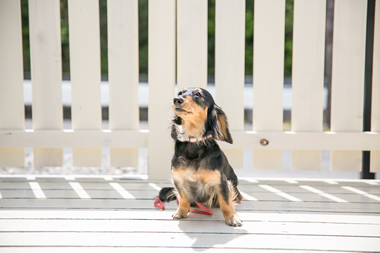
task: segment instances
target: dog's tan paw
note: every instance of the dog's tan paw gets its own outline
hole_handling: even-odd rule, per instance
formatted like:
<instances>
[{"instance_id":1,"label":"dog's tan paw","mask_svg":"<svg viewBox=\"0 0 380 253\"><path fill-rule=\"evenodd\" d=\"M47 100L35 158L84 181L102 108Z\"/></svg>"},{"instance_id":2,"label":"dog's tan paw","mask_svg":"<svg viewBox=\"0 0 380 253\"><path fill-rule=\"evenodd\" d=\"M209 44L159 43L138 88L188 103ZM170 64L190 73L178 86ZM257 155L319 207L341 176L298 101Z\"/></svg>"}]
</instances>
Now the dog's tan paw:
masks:
<instances>
[{"instance_id":1,"label":"dog's tan paw","mask_svg":"<svg viewBox=\"0 0 380 253\"><path fill-rule=\"evenodd\" d=\"M242 221L237 214L234 214L230 217L225 217L225 221L227 225L235 227L239 227L243 225L242 222Z\"/></svg>"},{"instance_id":2,"label":"dog's tan paw","mask_svg":"<svg viewBox=\"0 0 380 253\"><path fill-rule=\"evenodd\" d=\"M180 219L187 218L187 216L189 211L187 210L178 208L176 212L177 213L175 213L172 215L173 219Z\"/></svg>"}]
</instances>

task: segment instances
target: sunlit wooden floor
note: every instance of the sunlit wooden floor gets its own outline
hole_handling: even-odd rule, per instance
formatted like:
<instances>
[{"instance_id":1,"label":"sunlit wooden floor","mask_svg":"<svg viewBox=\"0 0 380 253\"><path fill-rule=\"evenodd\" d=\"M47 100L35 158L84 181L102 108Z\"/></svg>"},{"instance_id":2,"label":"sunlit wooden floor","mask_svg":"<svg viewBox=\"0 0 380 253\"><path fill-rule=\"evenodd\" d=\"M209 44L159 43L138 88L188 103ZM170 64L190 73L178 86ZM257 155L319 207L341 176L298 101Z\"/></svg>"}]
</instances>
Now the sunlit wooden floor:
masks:
<instances>
[{"instance_id":1,"label":"sunlit wooden floor","mask_svg":"<svg viewBox=\"0 0 380 253\"><path fill-rule=\"evenodd\" d=\"M171 216L177 207L175 201L166 205L166 211L155 210L153 204L161 187L172 186L171 182L155 182L142 179L122 179L118 177L89 177L83 176L71 177L31 177L23 176L11 177L1 176L0 184L0 252L165 252L169 253L174 252L266 252L380 252L380 181L346 180L327 180L273 179L241 178L239 187L245 199L235 208L245 224L239 228L228 227L224 222L221 212L215 208L213 216L190 214L186 220L172 220Z\"/></svg>"}]
</instances>

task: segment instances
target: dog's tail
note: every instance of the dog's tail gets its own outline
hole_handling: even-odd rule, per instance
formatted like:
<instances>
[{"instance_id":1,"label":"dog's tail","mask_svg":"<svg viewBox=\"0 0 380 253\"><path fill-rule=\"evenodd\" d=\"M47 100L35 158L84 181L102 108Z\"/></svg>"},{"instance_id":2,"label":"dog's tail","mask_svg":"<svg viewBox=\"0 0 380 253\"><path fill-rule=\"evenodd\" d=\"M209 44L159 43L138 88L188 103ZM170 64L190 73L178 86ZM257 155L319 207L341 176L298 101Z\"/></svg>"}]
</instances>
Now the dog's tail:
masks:
<instances>
[{"instance_id":1,"label":"dog's tail","mask_svg":"<svg viewBox=\"0 0 380 253\"><path fill-rule=\"evenodd\" d=\"M165 187L161 189L159 193L159 199L163 202L169 202L176 199L176 195L175 191L176 191L174 187Z\"/></svg>"}]
</instances>

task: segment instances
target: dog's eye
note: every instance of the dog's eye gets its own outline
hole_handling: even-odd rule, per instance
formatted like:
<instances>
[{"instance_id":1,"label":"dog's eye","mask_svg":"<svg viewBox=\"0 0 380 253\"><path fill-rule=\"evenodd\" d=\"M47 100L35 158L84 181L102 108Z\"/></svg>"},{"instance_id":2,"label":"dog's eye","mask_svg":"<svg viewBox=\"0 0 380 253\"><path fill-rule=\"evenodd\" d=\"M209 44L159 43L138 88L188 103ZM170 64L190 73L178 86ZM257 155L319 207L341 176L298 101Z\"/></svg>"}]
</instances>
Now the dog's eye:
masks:
<instances>
[{"instance_id":1,"label":"dog's eye","mask_svg":"<svg viewBox=\"0 0 380 253\"><path fill-rule=\"evenodd\" d=\"M201 97L201 96L200 92L196 92L195 95L197 97Z\"/></svg>"},{"instance_id":2,"label":"dog's eye","mask_svg":"<svg viewBox=\"0 0 380 253\"><path fill-rule=\"evenodd\" d=\"M178 96L182 95L183 93L181 90L178 94Z\"/></svg>"}]
</instances>

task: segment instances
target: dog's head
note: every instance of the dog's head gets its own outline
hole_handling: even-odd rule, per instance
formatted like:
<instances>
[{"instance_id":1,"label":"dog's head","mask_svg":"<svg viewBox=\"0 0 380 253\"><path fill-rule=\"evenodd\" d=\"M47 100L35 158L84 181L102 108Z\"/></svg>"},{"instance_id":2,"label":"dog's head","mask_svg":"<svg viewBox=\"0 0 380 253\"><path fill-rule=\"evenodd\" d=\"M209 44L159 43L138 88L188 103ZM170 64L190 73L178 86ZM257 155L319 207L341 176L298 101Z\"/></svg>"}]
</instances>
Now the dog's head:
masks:
<instances>
[{"instance_id":1,"label":"dog's head","mask_svg":"<svg viewBox=\"0 0 380 253\"><path fill-rule=\"evenodd\" d=\"M232 144L233 141L229 130L227 118L222 109L216 105L214 99L208 91L202 88L187 88L180 91L175 99L174 97L172 106L175 116L173 120L172 133L172 138L177 139L199 138L202 137L207 138L211 136L215 139L228 142Z\"/></svg>"}]
</instances>

